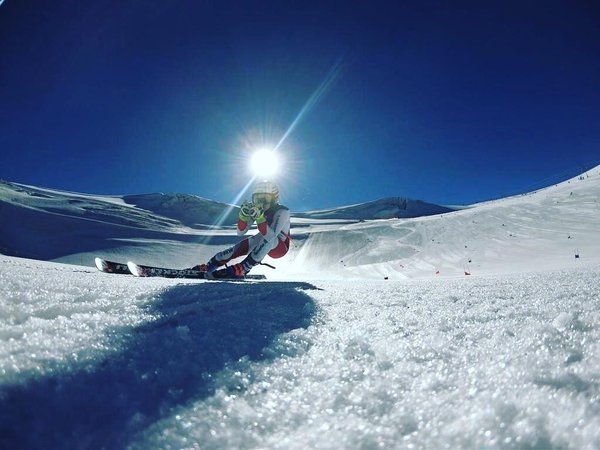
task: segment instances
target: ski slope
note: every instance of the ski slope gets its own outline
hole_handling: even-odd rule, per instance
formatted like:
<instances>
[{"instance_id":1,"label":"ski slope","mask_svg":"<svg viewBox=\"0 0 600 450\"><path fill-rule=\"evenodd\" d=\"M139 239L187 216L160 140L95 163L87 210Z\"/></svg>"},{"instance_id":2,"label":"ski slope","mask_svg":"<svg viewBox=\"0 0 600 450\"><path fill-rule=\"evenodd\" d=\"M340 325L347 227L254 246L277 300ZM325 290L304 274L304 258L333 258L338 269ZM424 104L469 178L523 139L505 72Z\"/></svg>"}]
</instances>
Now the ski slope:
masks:
<instances>
[{"instance_id":1,"label":"ski slope","mask_svg":"<svg viewBox=\"0 0 600 450\"><path fill-rule=\"evenodd\" d=\"M305 218L293 217L292 228L293 246L285 259L270 262L278 267L277 271L268 273L271 279L290 280L353 278L358 279L388 278L393 279L428 278L437 272L443 277L481 274L515 273L532 270L559 270L600 262L600 242L597 235L600 225L600 165L580 176L532 193L479 204L454 212L408 219L362 220ZM238 211L228 205L190 196L154 194L118 197L90 196L0 182L0 252L8 255L91 266L96 256L119 261L137 258L141 263L178 268L190 267L207 260L215 253L237 242L238 238L233 225L212 226L220 218L231 224L230 216ZM377 215L376 205L387 211L388 203L374 202L353 209L361 214ZM203 207L212 214L196 213ZM339 210L346 214L350 207L343 207Z\"/></svg>"},{"instance_id":2,"label":"ski slope","mask_svg":"<svg viewBox=\"0 0 600 450\"><path fill-rule=\"evenodd\" d=\"M388 278L392 279L427 278L437 273L442 277L463 276L465 271L472 274L494 274L554 270L579 267L589 264L596 265L600 263L600 168L596 167L585 174L536 192L475 205L462 210L440 215L401 220L384 220L322 226L313 223L295 231L294 235L304 236L305 242L294 257L282 261L288 278L299 274L306 278L318 271L318 277L337 278Z\"/></svg>"},{"instance_id":3,"label":"ski slope","mask_svg":"<svg viewBox=\"0 0 600 450\"><path fill-rule=\"evenodd\" d=\"M2 184L0 234L2 246L41 252L47 257L0 256L0 448L325 448L600 448L600 209L600 166L578 177L530 194L475 205L460 211L427 217L370 221L299 218L294 220L294 247L286 258L276 261L277 270L264 269L271 281L246 283L138 278L100 273L91 267L94 255L186 267L236 240L232 228L197 228L124 202L121 197L102 198L23 187L16 195L12 184ZM125 209L127 224L116 221ZM20 223L6 224L14 216Z\"/></svg>"}]
</instances>

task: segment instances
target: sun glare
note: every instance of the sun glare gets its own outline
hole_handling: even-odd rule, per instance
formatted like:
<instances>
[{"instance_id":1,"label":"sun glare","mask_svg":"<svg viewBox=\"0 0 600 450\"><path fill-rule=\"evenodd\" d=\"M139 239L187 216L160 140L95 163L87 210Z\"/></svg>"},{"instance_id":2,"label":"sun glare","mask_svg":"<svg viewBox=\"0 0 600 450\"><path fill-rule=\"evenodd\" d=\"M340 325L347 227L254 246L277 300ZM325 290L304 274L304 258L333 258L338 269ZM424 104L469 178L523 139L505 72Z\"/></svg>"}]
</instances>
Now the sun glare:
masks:
<instances>
[{"instance_id":1,"label":"sun glare","mask_svg":"<svg viewBox=\"0 0 600 450\"><path fill-rule=\"evenodd\" d=\"M280 158L276 151L265 149L257 150L251 157L250 162L250 168L253 174L257 176L268 177L276 175L280 167Z\"/></svg>"}]
</instances>

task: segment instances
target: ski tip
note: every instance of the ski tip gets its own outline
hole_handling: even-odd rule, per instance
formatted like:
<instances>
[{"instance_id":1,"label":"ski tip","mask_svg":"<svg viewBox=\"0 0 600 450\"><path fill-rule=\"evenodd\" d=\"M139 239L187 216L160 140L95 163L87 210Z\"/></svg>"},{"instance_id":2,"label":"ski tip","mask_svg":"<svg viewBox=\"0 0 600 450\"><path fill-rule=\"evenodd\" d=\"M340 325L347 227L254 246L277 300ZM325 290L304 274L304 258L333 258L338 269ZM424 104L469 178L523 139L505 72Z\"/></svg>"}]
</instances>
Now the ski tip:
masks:
<instances>
[{"instance_id":1,"label":"ski tip","mask_svg":"<svg viewBox=\"0 0 600 450\"><path fill-rule=\"evenodd\" d=\"M136 264L130 261L127 264L128 267L130 271L133 275L137 277L141 277L144 276L144 275L140 267Z\"/></svg>"},{"instance_id":2,"label":"ski tip","mask_svg":"<svg viewBox=\"0 0 600 450\"><path fill-rule=\"evenodd\" d=\"M95 258L95 263L96 267L98 270L103 272L106 271L106 265L104 260L98 257Z\"/></svg>"}]
</instances>

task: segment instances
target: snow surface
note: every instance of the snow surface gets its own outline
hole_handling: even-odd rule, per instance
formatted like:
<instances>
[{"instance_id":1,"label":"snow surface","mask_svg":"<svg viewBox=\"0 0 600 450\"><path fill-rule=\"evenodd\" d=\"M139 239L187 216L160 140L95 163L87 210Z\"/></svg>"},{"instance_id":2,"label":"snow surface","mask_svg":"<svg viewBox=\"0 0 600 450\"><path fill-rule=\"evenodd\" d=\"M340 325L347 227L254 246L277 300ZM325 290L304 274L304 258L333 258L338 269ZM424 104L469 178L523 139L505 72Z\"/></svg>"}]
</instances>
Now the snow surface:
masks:
<instances>
[{"instance_id":1,"label":"snow surface","mask_svg":"<svg viewBox=\"0 0 600 450\"><path fill-rule=\"evenodd\" d=\"M363 220L400 218L408 218L441 214L453 211L454 208L446 207L401 197L392 197L361 204L352 205L326 210L313 211L294 214L298 217L317 219L332 219Z\"/></svg>"},{"instance_id":2,"label":"snow surface","mask_svg":"<svg viewBox=\"0 0 600 450\"><path fill-rule=\"evenodd\" d=\"M114 199L76 194L80 203L65 202L65 193L44 191L45 198L16 191L11 183L0 184L0 247L25 256L26 250L44 253L35 259L0 255L0 448L332 448L600 448L600 170L599 166L582 176L534 193L476 205L460 211L430 217L359 222L309 219L294 219L294 247L286 258L274 261L278 270L262 268L270 281L241 283L194 280L146 279L100 273L91 266L95 255L184 268L238 239L229 227L201 230ZM116 220L126 210L125 225Z\"/></svg>"}]
</instances>

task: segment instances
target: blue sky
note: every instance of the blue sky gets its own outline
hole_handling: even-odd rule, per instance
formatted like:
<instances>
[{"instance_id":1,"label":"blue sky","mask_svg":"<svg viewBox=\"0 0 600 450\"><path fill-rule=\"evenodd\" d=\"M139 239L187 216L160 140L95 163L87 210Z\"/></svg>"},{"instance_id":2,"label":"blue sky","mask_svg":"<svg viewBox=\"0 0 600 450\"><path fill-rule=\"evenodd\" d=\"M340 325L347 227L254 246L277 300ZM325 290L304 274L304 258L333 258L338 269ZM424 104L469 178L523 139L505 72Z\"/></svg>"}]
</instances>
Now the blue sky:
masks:
<instances>
[{"instance_id":1,"label":"blue sky","mask_svg":"<svg viewBox=\"0 0 600 450\"><path fill-rule=\"evenodd\" d=\"M469 203L527 191L564 179L600 163L600 8L592 2L493 2L346 2L110 1L44 1L8 0L0 5L0 178L22 183L96 194L127 194L151 192L184 192L230 203L251 177L245 164L253 147L275 146L295 122L295 126L278 149L286 163L278 179L285 204L296 210L333 207L398 195L443 204Z\"/></svg>"}]
</instances>

